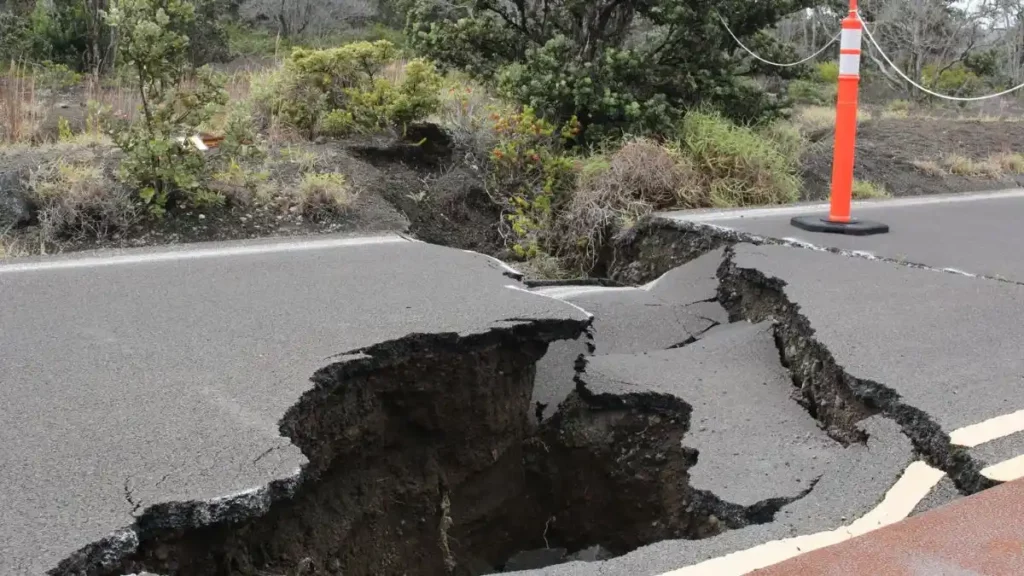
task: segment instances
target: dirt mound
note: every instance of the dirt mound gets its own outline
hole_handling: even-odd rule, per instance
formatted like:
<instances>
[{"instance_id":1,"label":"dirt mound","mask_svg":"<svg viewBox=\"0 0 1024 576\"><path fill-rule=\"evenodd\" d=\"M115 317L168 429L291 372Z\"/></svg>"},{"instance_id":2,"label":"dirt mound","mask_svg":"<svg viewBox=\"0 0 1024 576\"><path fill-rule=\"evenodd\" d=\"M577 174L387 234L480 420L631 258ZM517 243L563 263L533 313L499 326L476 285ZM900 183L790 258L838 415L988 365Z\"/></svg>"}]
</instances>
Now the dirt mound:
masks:
<instances>
[{"instance_id":1,"label":"dirt mound","mask_svg":"<svg viewBox=\"0 0 1024 576\"><path fill-rule=\"evenodd\" d=\"M940 162L949 155L959 155L975 160L983 160L995 154L1024 150L1024 125L1017 122L971 121L932 118L870 119L859 126L854 175L859 179L882 185L894 196L910 196L1001 189L1024 184L1024 176L1006 175L999 177L967 177L921 170L914 162ZM826 134L807 151L802 164L804 183L803 198L808 201L828 198L833 151L832 134Z\"/></svg>"}]
</instances>

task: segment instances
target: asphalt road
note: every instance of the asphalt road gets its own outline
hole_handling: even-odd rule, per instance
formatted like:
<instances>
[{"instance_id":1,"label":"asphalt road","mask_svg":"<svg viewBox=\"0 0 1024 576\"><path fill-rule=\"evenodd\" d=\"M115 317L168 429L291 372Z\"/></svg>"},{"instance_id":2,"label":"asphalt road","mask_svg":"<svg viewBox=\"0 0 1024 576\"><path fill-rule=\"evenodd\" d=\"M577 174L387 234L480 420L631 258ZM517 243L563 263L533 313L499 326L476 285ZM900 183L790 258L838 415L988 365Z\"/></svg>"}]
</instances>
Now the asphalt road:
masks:
<instances>
[{"instance_id":1,"label":"asphalt road","mask_svg":"<svg viewBox=\"0 0 1024 576\"><path fill-rule=\"evenodd\" d=\"M725 501L747 507L778 498L796 498L809 489L832 467L843 451L842 446L828 437L806 410L791 399L792 384L789 372L781 365L770 323L752 324L742 322L714 328L698 341L686 347L635 354L598 355L589 361L582 379L594 394L660 393L675 396L692 408L690 428L683 440L685 446L698 450L697 464L690 470L690 486L709 491Z\"/></svg>"},{"instance_id":2,"label":"asphalt road","mask_svg":"<svg viewBox=\"0 0 1024 576\"><path fill-rule=\"evenodd\" d=\"M1024 242L1024 228L1021 223L1024 212L1024 189L1005 192L948 196L938 196L854 203L853 217L884 222L890 226L889 234L861 237L807 232L790 226L792 216L811 214L828 214L827 205L795 206L781 208L708 212L684 212L662 213L661 217L684 221L706 223L764 237L794 239L817 245L866 252L892 259L923 264L937 268L952 268L976 274L1004 278L1024 283L1024 259L1020 258L1019 246Z\"/></svg>"},{"instance_id":3,"label":"asphalt road","mask_svg":"<svg viewBox=\"0 0 1024 576\"><path fill-rule=\"evenodd\" d=\"M924 411L947 432L1024 408L1024 387L1020 387L1024 369L1024 286L1008 283L799 248L742 244L736 246L735 266L755 270L768 277L785 281L784 294L797 305L815 331L815 339L824 345L847 373L859 379L880 383L899 394L901 402Z\"/></svg>"},{"instance_id":4,"label":"asphalt road","mask_svg":"<svg viewBox=\"0 0 1024 576\"><path fill-rule=\"evenodd\" d=\"M484 256L391 237L294 243L280 242L92 255L0 266L0 422L0 575L40 575L74 551L132 523L134 513L160 502L213 499L252 491L273 480L293 477L305 459L279 432L276 422L310 386L309 377L334 355L417 332L473 334L506 324L509 319L586 318L585 313L566 303L507 287L516 284L496 261Z\"/></svg>"}]
</instances>

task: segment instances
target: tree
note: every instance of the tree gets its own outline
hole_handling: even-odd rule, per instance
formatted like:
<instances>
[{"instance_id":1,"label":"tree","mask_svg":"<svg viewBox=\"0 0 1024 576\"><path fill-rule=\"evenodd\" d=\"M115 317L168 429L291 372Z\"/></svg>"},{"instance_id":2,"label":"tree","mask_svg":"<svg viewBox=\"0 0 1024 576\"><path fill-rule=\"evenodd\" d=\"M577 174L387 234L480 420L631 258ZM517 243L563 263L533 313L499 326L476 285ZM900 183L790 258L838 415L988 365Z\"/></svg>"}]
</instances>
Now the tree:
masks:
<instances>
[{"instance_id":1,"label":"tree","mask_svg":"<svg viewBox=\"0 0 1024 576\"><path fill-rule=\"evenodd\" d=\"M819 0L782 0L751 2L747 0L417 0L411 11L407 31L413 44L441 64L463 70L497 87L503 95L531 107L546 118L562 123L577 114L590 137L624 133L663 133L670 130L688 109L708 102L732 118L745 121L761 119L771 115L782 104L765 94L753 80L767 70L741 55L719 21L719 13L727 18L734 33L764 49L777 50L782 47L760 32L796 10L819 4Z\"/></svg>"}]
</instances>

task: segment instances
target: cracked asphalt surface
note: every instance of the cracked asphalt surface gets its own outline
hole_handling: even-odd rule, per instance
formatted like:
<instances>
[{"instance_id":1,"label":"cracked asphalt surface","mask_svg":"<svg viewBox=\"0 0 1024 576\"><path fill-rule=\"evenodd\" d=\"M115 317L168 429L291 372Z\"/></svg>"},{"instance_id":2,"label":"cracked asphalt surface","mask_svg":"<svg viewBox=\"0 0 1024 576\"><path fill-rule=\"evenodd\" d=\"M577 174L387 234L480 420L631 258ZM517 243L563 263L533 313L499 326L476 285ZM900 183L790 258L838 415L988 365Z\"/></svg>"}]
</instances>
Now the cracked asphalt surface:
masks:
<instances>
[{"instance_id":1,"label":"cracked asphalt surface","mask_svg":"<svg viewBox=\"0 0 1024 576\"><path fill-rule=\"evenodd\" d=\"M5 425L0 431L0 575L40 575L78 549L133 523L133 513L162 502L222 498L258 488L274 480L292 477L306 459L278 430L277 422L311 385L309 378L335 355L417 332L475 334L508 324L507 319L586 319L584 312L559 301L506 287L516 284L496 261L486 256L393 238L386 243L237 255L146 260L80 267L0 267L0 290L6 301L0 310L0 419Z\"/></svg>"},{"instance_id":2,"label":"cracked asphalt surface","mask_svg":"<svg viewBox=\"0 0 1024 576\"><path fill-rule=\"evenodd\" d=\"M1024 194L1014 193L975 202L904 204L866 208L854 214L887 221L894 233L870 238L812 235L789 227L790 212L752 217L701 215L699 220L735 231L847 250L1011 280L1007 282L802 247L741 244L712 251L639 288L558 286L524 290L497 261L484 256L407 241L191 258L144 259L100 266L0 268L0 292L14 295L0 311L0 326L19 326L0 333L0 416L5 423L0 454L0 574L39 574L76 549L133 522L133 514L160 502L212 499L237 494L295 474L305 458L277 429L277 421L310 385L307 378L334 355L416 332L479 333L514 319L583 318L593 313L592 339L553 343L538 365L533 401L546 405L545 417L580 384L599 395L645 392L675 395L694 409L683 443L699 451L689 482L729 502L749 506L768 499L800 497L782 507L772 520L700 540L665 540L602 562L575 562L527 572L537 576L654 576L774 540L837 529L875 508L911 463L924 457L890 415L875 414L856 423L868 440L844 446L829 438L807 409L796 402L801 392L781 362L771 323L730 322L717 297L722 259L773 282L848 376L879 385L938 425L937 444L957 429L1024 409L1024 324L1024 266L1005 245L1020 229L1014 214L1024 206ZM983 466L1024 454L1024 431L973 446L963 453ZM946 475L913 508L913 515L959 500L960 490ZM966 219L986 223L970 232L954 225ZM693 215L669 215L678 221L694 222ZM582 374L573 369L582 354Z\"/></svg>"}]
</instances>

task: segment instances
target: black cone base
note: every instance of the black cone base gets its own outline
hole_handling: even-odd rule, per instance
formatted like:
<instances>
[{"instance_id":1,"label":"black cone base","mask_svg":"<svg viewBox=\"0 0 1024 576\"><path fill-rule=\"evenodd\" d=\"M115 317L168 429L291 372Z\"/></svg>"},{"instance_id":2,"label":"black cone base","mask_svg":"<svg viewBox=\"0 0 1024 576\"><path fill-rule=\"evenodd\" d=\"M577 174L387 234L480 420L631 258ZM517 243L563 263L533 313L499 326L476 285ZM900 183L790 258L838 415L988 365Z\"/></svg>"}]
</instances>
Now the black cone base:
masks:
<instances>
[{"instance_id":1,"label":"black cone base","mask_svg":"<svg viewBox=\"0 0 1024 576\"><path fill-rule=\"evenodd\" d=\"M890 228L887 224L870 221L852 219L848 222L831 222L826 217L814 216L799 216L791 219L791 225L807 231L814 232L863 236L888 233Z\"/></svg>"}]
</instances>

